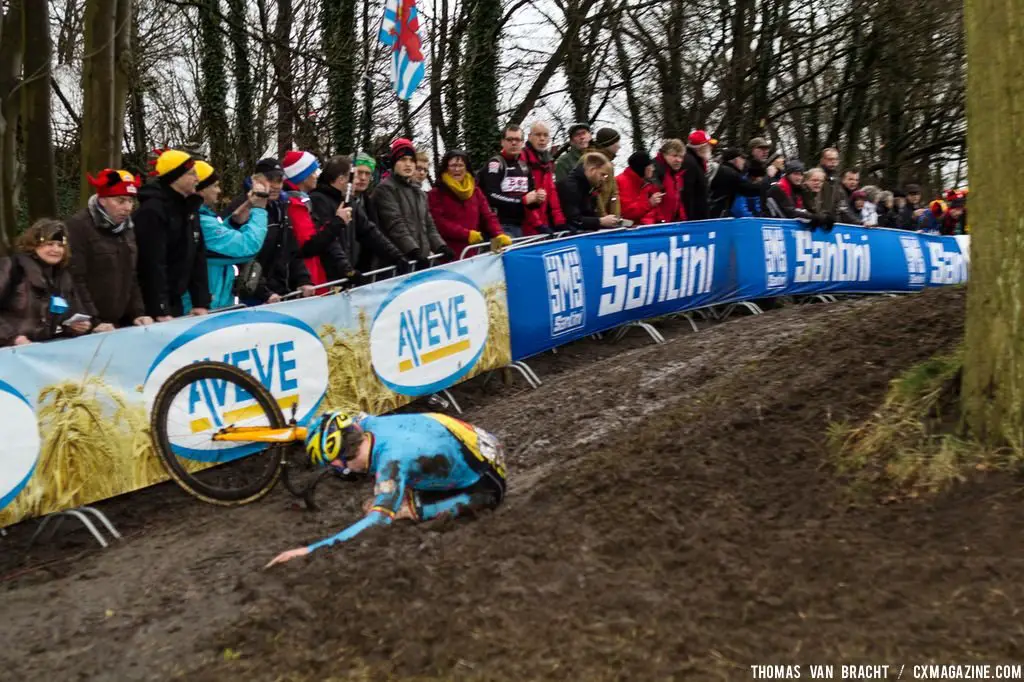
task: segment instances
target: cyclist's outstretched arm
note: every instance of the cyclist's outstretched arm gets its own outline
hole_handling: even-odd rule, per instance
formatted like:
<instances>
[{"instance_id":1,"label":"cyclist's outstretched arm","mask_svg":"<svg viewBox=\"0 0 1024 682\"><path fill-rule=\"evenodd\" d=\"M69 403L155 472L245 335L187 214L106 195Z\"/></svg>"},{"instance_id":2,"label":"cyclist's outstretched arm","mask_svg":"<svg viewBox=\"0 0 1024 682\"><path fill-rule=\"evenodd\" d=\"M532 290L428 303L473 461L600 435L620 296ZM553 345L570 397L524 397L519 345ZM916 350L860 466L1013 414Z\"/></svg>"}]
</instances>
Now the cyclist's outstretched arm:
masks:
<instances>
[{"instance_id":1,"label":"cyclist's outstretched arm","mask_svg":"<svg viewBox=\"0 0 1024 682\"><path fill-rule=\"evenodd\" d=\"M390 463L382 471L378 473L374 491L375 495L374 500L369 512L360 520L335 535L307 546L310 552L317 549L352 539L368 528L379 525L390 525L393 521L403 499L405 488L405 474L399 470L397 463Z\"/></svg>"}]
</instances>

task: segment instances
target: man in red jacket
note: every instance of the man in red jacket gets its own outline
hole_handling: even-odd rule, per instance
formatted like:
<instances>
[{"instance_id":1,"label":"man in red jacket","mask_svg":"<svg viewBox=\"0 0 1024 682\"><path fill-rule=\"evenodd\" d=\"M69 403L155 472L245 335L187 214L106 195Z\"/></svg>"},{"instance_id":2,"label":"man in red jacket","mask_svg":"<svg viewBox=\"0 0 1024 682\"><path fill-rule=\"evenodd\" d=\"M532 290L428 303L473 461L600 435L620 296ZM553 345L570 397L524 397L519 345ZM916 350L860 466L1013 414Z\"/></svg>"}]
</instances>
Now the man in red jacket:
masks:
<instances>
[{"instance_id":1,"label":"man in red jacket","mask_svg":"<svg viewBox=\"0 0 1024 682\"><path fill-rule=\"evenodd\" d=\"M442 173L438 181L428 193L428 203L430 214L439 233L454 253L456 258L460 258L467 246L483 243L485 239L490 239L493 246L498 248L511 245L511 238L502 232L497 216L490 208L487 198L476 184L470 168L468 154L461 150L449 150L441 161ZM468 255L478 255L479 251Z\"/></svg>"},{"instance_id":2,"label":"man in red jacket","mask_svg":"<svg viewBox=\"0 0 1024 682\"><path fill-rule=\"evenodd\" d=\"M683 164L685 149L681 139L669 139L663 143L655 159L655 168L654 179L664 194L662 201L657 208L657 222L673 223L687 220L687 215L682 200L682 194L684 182Z\"/></svg>"},{"instance_id":3,"label":"man in red jacket","mask_svg":"<svg viewBox=\"0 0 1024 682\"><path fill-rule=\"evenodd\" d=\"M620 195L622 217L638 225L650 225L659 222L658 208L662 203L664 195L652 181L654 170L654 162L646 151L637 151L629 157L627 168L616 177Z\"/></svg>"},{"instance_id":4,"label":"man in red jacket","mask_svg":"<svg viewBox=\"0 0 1024 682\"><path fill-rule=\"evenodd\" d=\"M543 190L545 199L535 206L526 205L523 229L523 236L530 236L564 229L566 221L562 211L554 180L554 165L551 157L550 144L550 130L544 121L537 121L531 124L528 139L523 154L532 175L534 189Z\"/></svg>"}]
</instances>

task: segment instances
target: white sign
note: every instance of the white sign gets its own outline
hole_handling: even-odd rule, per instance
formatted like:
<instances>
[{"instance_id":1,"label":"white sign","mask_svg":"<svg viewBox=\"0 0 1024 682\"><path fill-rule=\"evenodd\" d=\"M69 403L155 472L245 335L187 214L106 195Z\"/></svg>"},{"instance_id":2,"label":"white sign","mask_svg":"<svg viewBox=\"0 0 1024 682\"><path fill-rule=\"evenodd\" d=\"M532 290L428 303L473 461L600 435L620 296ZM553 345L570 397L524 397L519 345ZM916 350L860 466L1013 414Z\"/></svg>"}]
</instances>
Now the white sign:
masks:
<instances>
[{"instance_id":1,"label":"white sign","mask_svg":"<svg viewBox=\"0 0 1024 682\"><path fill-rule=\"evenodd\" d=\"M36 415L28 401L10 385L0 379L0 413L4 418L4 439L3 456L0 460L0 509L6 507L21 491L31 477L37 462L41 443Z\"/></svg>"}]
</instances>

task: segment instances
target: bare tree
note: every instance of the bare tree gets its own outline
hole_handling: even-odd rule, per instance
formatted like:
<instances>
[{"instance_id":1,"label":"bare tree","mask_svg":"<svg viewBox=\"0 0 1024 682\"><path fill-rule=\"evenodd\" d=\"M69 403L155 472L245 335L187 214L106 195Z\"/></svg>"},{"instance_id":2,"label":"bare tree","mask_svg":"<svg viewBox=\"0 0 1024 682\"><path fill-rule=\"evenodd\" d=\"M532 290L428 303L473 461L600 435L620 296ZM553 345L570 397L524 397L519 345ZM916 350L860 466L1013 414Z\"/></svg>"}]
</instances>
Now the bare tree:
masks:
<instances>
[{"instance_id":1,"label":"bare tree","mask_svg":"<svg viewBox=\"0 0 1024 682\"><path fill-rule=\"evenodd\" d=\"M25 186L29 221L56 215L56 183L51 122L51 72L52 44L49 29L49 9L47 3L39 3L33 9L22 13L22 39L24 45L31 45L33 49L24 51L24 80L22 85L23 123L25 147Z\"/></svg>"}]
</instances>

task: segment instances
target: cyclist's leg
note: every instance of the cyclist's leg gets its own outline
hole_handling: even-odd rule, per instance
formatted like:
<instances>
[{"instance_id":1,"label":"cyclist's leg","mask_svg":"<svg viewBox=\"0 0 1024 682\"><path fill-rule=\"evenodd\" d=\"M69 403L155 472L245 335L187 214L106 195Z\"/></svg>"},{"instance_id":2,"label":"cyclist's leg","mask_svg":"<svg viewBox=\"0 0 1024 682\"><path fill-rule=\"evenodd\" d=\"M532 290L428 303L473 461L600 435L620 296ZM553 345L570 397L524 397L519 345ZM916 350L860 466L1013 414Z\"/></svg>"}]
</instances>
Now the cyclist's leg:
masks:
<instances>
[{"instance_id":1,"label":"cyclist's leg","mask_svg":"<svg viewBox=\"0 0 1024 682\"><path fill-rule=\"evenodd\" d=\"M413 491L411 495L411 505L418 521L426 521L448 515L454 517L470 512L477 512L486 509L493 509L499 506L504 496L504 482L495 474L484 474L478 482L467 488L448 491Z\"/></svg>"}]
</instances>

